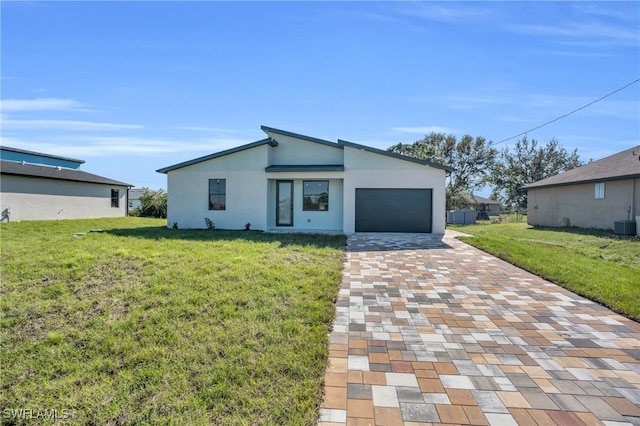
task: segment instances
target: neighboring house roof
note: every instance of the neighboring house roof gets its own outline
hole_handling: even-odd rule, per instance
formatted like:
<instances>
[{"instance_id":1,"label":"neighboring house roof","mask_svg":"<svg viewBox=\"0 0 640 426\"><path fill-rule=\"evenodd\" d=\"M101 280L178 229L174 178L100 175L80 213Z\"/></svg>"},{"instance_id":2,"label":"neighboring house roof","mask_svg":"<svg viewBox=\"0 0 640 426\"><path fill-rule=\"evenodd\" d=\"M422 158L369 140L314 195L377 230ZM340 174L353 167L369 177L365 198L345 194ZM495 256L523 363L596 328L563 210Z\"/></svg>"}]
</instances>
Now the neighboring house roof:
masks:
<instances>
[{"instance_id":1,"label":"neighboring house roof","mask_svg":"<svg viewBox=\"0 0 640 426\"><path fill-rule=\"evenodd\" d=\"M533 183L524 186L525 189L559 186L583 183L589 183L603 181L636 178L640 177L640 147L635 147L610 156L561 173Z\"/></svg>"},{"instance_id":2,"label":"neighboring house roof","mask_svg":"<svg viewBox=\"0 0 640 426\"><path fill-rule=\"evenodd\" d=\"M334 148L342 149L346 146L357 149L385 156L428 166L448 171L453 171L453 168L437 163L391 152L339 139L337 143L283 130L265 126L261 126L262 130L269 135L273 133L320 144ZM279 145L273 138L269 138L198 158L156 170L160 173L164 173L195 164L266 144L275 147ZM344 171L344 164L337 165L273 165L266 168L266 172L313 171Z\"/></svg>"},{"instance_id":3,"label":"neighboring house roof","mask_svg":"<svg viewBox=\"0 0 640 426\"><path fill-rule=\"evenodd\" d=\"M2 145L0 148L1 150L6 151L37 156L44 157L61 160L74 162L82 164L86 162L83 160L66 157L58 156L44 153L25 150L6 146Z\"/></svg>"},{"instance_id":4,"label":"neighboring house roof","mask_svg":"<svg viewBox=\"0 0 640 426\"><path fill-rule=\"evenodd\" d=\"M464 196L464 198L471 203L484 204L500 205L500 202L496 200L493 200L476 195L472 194L468 194Z\"/></svg>"},{"instance_id":5,"label":"neighboring house roof","mask_svg":"<svg viewBox=\"0 0 640 426\"><path fill-rule=\"evenodd\" d=\"M2 160L0 163L0 173L4 174L31 177L72 181L132 187L133 185L82 171L70 169L19 163L11 161L6 161Z\"/></svg>"},{"instance_id":6,"label":"neighboring house roof","mask_svg":"<svg viewBox=\"0 0 640 426\"><path fill-rule=\"evenodd\" d=\"M166 167L156 170L159 173L164 173L206 161L239 152L256 147L267 144L273 147L278 146L277 142L270 138L265 139L219 152L204 156Z\"/></svg>"},{"instance_id":7,"label":"neighboring house roof","mask_svg":"<svg viewBox=\"0 0 640 426\"><path fill-rule=\"evenodd\" d=\"M128 190L129 199L130 201L139 200L142 195L144 194L145 190L146 189L136 189L132 188Z\"/></svg>"}]
</instances>

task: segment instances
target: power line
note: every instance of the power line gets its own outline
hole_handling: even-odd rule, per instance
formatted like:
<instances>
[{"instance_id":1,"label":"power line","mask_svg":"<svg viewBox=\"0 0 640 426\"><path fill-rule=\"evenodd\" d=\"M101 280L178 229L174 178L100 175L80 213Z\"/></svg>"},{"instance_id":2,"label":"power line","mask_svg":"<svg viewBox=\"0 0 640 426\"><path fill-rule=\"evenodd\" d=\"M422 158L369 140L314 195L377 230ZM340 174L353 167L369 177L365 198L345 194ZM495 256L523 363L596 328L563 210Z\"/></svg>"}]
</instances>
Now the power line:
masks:
<instances>
[{"instance_id":1,"label":"power line","mask_svg":"<svg viewBox=\"0 0 640 426\"><path fill-rule=\"evenodd\" d=\"M524 135L530 132L541 128L555 122L579 111L590 106L636 83L640 81L640 78L629 83L624 86L613 91L595 100L572 111L554 119L543 124L528 130L495 143L490 144L492 145L496 145Z\"/></svg>"}]
</instances>

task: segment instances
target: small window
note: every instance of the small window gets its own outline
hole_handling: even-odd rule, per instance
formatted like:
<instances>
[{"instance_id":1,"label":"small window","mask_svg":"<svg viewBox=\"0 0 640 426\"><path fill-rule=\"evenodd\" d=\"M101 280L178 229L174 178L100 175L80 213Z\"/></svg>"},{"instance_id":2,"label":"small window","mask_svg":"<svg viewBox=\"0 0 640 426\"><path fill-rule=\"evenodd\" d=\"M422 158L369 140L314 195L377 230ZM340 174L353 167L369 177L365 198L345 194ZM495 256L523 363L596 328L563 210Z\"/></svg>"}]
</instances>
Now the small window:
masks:
<instances>
[{"instance_id":1,"label":"small window","mask_svg":"<svg viewBox=\"0 0 640 426\"><path fill-rule=\"evenodd\" d=\"M111 207L119 208L119 190L115 189L112 189L111 192Z\"/></svg>"},{"instance_id":2,"label":"small window","mask_svg":"<svg viewBox=\"0 0 640 426\"><path fill-rule=\"evenodd\" d=\"M328 191L329 181L303 181L303 211L328 211Z\"/></svg>"},{"instance_id":3,"label":"small window","mask_svg":"<svg viewBox=\"0 0 640 426\"><path fill-rule=\"evenodd\" d=\"M226 179L209 179L209 210L226 210Z\"/></svg>"},{"instance_id":4,"label":"small window","mask_svg":"<svg viewBox=\"0 0 640 426\"><path fill-rule=\"evenodd\" d=\"M600 182L595 184L595 199L604 199L605 197L605 182Z\"/></svg>"}]
</instances>

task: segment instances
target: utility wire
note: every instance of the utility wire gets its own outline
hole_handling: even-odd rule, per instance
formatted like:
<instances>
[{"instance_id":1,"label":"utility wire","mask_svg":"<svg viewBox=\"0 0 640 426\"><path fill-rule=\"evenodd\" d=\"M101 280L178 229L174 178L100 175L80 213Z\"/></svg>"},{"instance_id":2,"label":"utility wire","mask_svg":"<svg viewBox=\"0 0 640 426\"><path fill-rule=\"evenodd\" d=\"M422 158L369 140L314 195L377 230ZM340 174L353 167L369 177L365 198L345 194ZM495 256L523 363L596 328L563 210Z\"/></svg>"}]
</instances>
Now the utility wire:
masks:
<instances>
[{"instance_id":1,"label":"utility wire","mask_svg":"<svg viewBox=\"0 0 640 426\"><path fill-rule=\"evenodd\" d=\"M524 135L530 132L541 128L555 122L579 111L590 106L636 83L640 81L640 78L629 83L624 86L613 91L591 102L572 111L554 119L543 124L528 130L495 143L490 144L492 145L496 145Z\"/></svg>"}]
</instances>

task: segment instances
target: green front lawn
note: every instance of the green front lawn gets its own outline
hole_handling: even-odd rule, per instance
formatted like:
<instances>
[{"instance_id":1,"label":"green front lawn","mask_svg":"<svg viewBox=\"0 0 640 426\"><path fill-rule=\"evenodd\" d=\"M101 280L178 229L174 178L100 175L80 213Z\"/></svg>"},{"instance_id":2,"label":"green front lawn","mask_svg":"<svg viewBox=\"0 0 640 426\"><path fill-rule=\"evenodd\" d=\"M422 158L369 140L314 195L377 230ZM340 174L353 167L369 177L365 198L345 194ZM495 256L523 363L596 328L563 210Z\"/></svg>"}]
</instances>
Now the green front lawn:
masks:
<instances>
[{"instance_id":1,"label":"green front lawn","mask_svg":"<svg viewBox=\"0 0 640 426\"><path fill-rule=\"evenodd\" d=\"M576 293L603 304L618 312L636 320L640 320L640 240L636 238L622 238L605 231L583 230L576 228L546 228L532 227L524 223L501 223L449 227L475 236L462 238L463 241L556 283Z\"/></svg>"},{"instance_id":2,"label":"green front lawn","mask_svg":"<svg viewBox=\"0 0 640 426\"><path fill-rule=\"evenodd\" d=\"M33 417L41 410L54 410L73 424L296 424L314 424L322 397L322 382L327 353L327 342L341 275L345 238L340 236L262 234L250 231L168 230L164 220L133 218L9 223L0 225L2 266L0 304L2 308L0 353L1 379L0 412L6 422L22 423L13 410L32 410ZM87 232L98 227L104 232Z\"/></svg>"}]
</instances>

